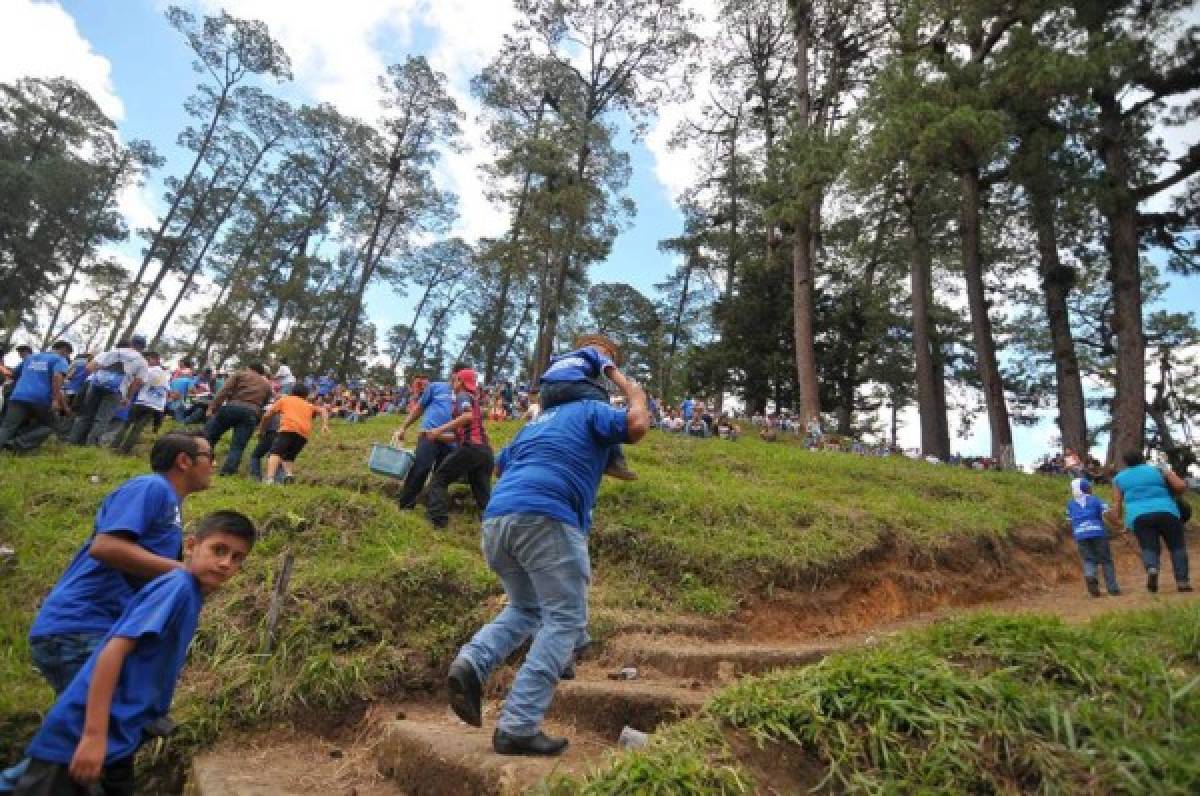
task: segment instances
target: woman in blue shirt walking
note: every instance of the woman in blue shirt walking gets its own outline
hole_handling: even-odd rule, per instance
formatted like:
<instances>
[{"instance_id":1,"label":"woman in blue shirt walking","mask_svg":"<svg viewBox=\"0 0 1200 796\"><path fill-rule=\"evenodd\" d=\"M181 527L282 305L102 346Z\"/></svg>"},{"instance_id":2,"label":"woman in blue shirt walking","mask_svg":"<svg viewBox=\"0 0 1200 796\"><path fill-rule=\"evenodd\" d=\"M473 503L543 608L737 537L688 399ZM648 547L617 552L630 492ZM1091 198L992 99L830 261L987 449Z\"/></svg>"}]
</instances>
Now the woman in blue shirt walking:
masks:
<instances>
[{"instance_id":1,"label":"woman in blue shirt walking","mask_svg":"<svg viewBox=\"0 0 1200 796\"><path fill-rule=\"evenodd\" d=\"M1192 591L1189 579L1189 565L1183 525L1175 495L1186 491L1186 483L1172 471L1162 471L1146 463L1141 451L1131 451L1122 456L1126 466L1114 479L1115 497L1113 509L1117 516L1123 516L1125 527L1131 529L1138 540L1144 565L1147 573L1147 590L1157 593L1161 545L1164 541L1171 557L1173 572L1179 591Z\"/></svg>"}]
</instances>

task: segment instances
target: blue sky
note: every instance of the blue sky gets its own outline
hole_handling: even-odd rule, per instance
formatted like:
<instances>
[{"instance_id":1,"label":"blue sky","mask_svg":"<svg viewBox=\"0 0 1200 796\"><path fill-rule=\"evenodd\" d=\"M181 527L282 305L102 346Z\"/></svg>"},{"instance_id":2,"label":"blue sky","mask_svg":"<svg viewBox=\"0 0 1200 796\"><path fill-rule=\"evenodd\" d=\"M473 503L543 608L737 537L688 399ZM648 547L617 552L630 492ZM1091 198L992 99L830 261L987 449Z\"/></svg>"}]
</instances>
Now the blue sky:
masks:
<instances>
[{"instance_id":1,"label":"blue sky","mask_svg":"<svg viewBox=\"0 0 1200 796\"><path fill-rule=\"evenodd\" d=\"M295 102L330 101L346 112L373 120L376 115L374 79L386 65L411 54L426 54L435 67L445 72L467 116L465 140L472 148L465 156L448 158L438 172L443 186L459 194L462 218L458 232L468 239L501 233L509 219L484 201L477 166L486 157L468 88L469 80L496 50L515 13L507 3L476 0L376 0L330 4L321 0L240 0L232 6L239 15L264 19L292 56L297 80L272 89ZM188 121L182 105L199 78L190 67L191 56L182 39L164 20L164 0L61 0L0 0L8 17L26 25L22 37L7 42L8 56L0 52L0 80L25 67L38 73L65 73L89 87L118 122L122 138L148 138L169 159L165 168L153 174L145 191L124 197L123 208L135 224L150 225L160 207L163 176L180 173L189 165L191 153L174 145L177 134ZM685 109L667 108L644 142L623 141L634 166L628 192L637 205L637 215L616 240L610 258L591 269L592 282L626 281L650 296L673 267L672 259L657 250L658 241L678 234L683 221L670 200L686 183L690 170L685 154L668 152L664 140ZM376 287L368 293L368 314L381 330L410 318L412 300L398 297L387 287ZM1173 277L1165 305L1176 312L1200 309L1200 279ZM1020 461L1028 461L1046 449L1053 428L1046 425L1014 429ZM987 452L986 423L978 421L970 438L955 441L955 448L967 454ZM196 15L217 10L221 0L181 0ZM141 259L137 239L124 246L126 261ZM902 439L915 439L915 424L907 417ZM1196 139L1195 129L1171 135L1180 141ZM463 18L472 18L471 36L461 36Z\"/></svg>"},{"instance_id":2,"label":"blue sky","mask_svg":"<svg viewBox=\"0 0 1200 796\"><path fill-rule=\"evenodd\" d=\"M164 174L179 174L190 162L191 153L174 145L176 134L187 122L182 100L190 94L198 77L190 67L190 53L181 37L165 22L159 2L136 0L119 3L98 3L87 0L65 0L62 7L73 17L83 38L112 63L112 87L124 103L125 115L118 124L123 138L140 137L150 139L169 160L165 169L153 175L150 195L157 198ZM638 208L637 216L617 240L610 258L592 271L593 281L626 281L649 295L673 266L670 257L657 251L657 240L677 234L682 221L669 198L668 189L655 178L654 157L644 144L625 140L634 165L629 191ZM403 38L393 38L380 33L371 37L386 62L398 61L408 54L431 54L439 43L440 33L416 18ZM382 331L392 324L409 320L412 307L411 297L398 297L390 287L376 286L368 294L368 313ZM275 91L296 102L315 102L326 97L314 96L299 69L296 82L272 86ZM125 247L131 256L137 256L139 241L133 241ZM452 179L442 179L446 188L462 190ZM466 91L466 81L459 81L461 90Z\"/></svg>"}]
</instances>

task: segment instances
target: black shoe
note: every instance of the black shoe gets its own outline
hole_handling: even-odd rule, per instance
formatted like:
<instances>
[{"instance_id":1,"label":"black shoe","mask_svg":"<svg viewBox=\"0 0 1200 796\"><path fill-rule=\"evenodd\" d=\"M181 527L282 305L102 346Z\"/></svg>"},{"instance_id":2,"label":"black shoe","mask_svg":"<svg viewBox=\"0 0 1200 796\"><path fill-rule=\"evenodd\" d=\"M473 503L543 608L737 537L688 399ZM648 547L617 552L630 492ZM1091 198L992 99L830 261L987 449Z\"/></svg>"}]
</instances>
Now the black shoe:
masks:
<instances>
[{"instance_id":1,"label":"black shoe","mask_svg":"<svg viewBox=\"0 0 1200 796\"><path fill-rule=\"evenodd\" d=\"M1093 577L1085 578L1087 590L1091 597L1100 597L1101 595L1097 578Z\"/></svg>"},{"instance_id":2,"label":"black shoe","mask_svg":"<svg viewBox=\"0 0 1200 796\"><path fill-rule=\"evenodd\" d=\"M576 677L576 666L573 661L569 663L560 675L560 680L574 680Z\"/></svg>"},{"instance_id":3,"label":"black shoe","mask_svg":"<svg viewBox=\"0 0 1200 796\"><path fill-rule=\"evenodd\" d=\"M1147 579L1146 584L1147 590L1151 593L1157 593L1158 589L1158 571L1155 569L1151 569L1147 571Z\"/></svg>"},{"instance_id":4,"label":"black shoe","mask_svg":"<svg viewBox=\"0 0 1200 796\"><path fill-rule=\"evenodd\" d=\"M482 727L482 685L472 664L463 658L456 658L449 668L447 680L450 705L458 717L466 723L475 727Z\"/></svg>"},{"instance_id":5,"label":"black shoe","mask_svg":"<svg viewBox=\"0 0 1200 796\"><path fill-rule=\"evenodd\" d=\"M632 471L623 463L619 464L611 464L604 470L604 475L620 480L629 481L633 481L638 479L638 475Z\"/></svg>"},{"instance_id":6,"label":"black shoe","mask_svg":"<svg viewBox=\"0 0 1200 796\"><path fill-rule=\"evenodd\" d=\"M1122 592L1118 587L1117 589L1113 589L1108 591L1109 596L1118 597L1116 596L1121 596Z\"/></svg>"},{"instance_id":7,"label":"black shoe","mask_svg":"<svg viewBox=\"0 0 1200 796\"><path fill-rule=\"evenodd\" d=\"M493 749L499 755L556 756L560 754L567 748L569 741L565 738L555 738L547 736L543 731L531 736L517 736L511 735L497 728L493 736Z\"/></svg>"},{"instance_id":8,"label":"black shoe","mask_svg":"<svg viewBox=\"0 0 1200 796\"><path fill-rule=\"evenodd\" d=\"M1192 592L1193 588L1189 582L1183 582L1177 584L1177 591L1182 592Z\"/></svg>"}]
</instances>

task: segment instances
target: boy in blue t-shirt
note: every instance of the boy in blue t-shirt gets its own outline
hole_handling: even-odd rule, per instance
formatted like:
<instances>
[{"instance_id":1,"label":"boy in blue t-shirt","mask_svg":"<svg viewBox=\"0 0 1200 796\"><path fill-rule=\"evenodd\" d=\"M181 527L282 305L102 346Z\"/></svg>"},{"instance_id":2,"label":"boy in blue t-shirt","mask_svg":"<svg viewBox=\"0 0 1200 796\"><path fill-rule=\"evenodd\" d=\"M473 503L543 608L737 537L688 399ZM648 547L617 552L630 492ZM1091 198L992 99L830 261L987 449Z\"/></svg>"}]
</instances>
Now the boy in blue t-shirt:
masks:
<instances>
[{"instance_id":1,"label":"boy in blue t-shirt","mask_svg":"<svg viewBox=\"0 0 1200 796\"><path fill-rule=\"evenodd\" d=\"M1067 516L1071 522L1073 535L1081 556L1087 590L1092 597L1101 597L1097 575L1098 566L1103 568L1104 575L1108 594L1115 596L1120 594L1103 518L1107 505L1092 494L1091 483L1082 477L1071 480L1072 499L1067 503Z\"/></svg>"},{"instance_id":2,"label":"boy in blue t-shirt","mask_svg":"<svg viewBox=\"0 0 1200 796\"><path fill-rule=\"evenodd\" d=\"M616 363L619 359L619 349L613 341L602 335L585 335L576 340L577 350L552 358L548 368L539 380L539 403L543 410L574 401L594 400L609 403L609 394L604 380L616 371ZM614 445L610 448L608 462L604 474L622 480L636 480L637 475L629 469L621 445Z\"/></svg>"},{"instance_id":3,"label":"boy in blue t-shirt","mask_svg":"<svg viewBox=\"0 0 1200 796\"><path fill-rule=\"evenodd\" d=\"M99 784L106 796L134 794L133 757L146 736L149 724L166 717L205 599L239 571L255 540L256 530L249 517L234 511L217 511L201 520L185 544L185 567L156 578L137 593L106 638L55 703L27 750L32 762L16 786L17 796L46 796L81 793Z\"/></svg>"}]
</instances>

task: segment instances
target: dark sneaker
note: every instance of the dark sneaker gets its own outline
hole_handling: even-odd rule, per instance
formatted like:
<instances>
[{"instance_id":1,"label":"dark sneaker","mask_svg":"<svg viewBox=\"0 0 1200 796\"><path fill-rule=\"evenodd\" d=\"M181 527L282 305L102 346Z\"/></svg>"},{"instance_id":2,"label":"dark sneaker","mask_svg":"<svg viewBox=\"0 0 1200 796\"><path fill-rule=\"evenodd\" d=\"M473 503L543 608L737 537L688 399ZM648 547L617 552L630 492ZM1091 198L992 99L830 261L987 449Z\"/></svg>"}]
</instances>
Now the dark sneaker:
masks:
<instances>
[{"instance_id":1,"label":"dark sneaker","mask_svg":"<svg viewBox=\"0 0 1200 796\"><path fill-rule=\"evenodd\" d=\"M576 663L573 661L569 663L560 675L560 680L572 680L576 679Z\"/></svg>"},{"instance_id":2,"label":"dark sneaker","mask_svg":"<svg viewBox=\"0 0 1200 796\"><path fill-rule=\"evenodd\" d=\"M1147 570L1147 577L1146 586L1148 591L1152 593L1158 593L1158 570L1152 568L1152 569Z\"/></svg>"},{"instance_id":3,"label":"dark sneaker","mask_svg":"<svg viewBox=\"0 0 1200 796\"><path fill-rule=\"evenodd\" d=\"M482 727L482 685L472 664L463 658L456 658L449 668L447 680L450 705L457 716L466 723L475 727Z\"/></svg>"},{"instance_id":4,"label":"dark sneaker","mask_svg":"<svg viewBox=\"0 0 1200 796\"><path fill-rule=\"evenodd\" d=\"M1101 595L1097 578L1093 577L1089 577L1085 579L1088 594L1092 597L1100 597Z\"/></svg>"},{"instance_id":5,"label":"dark sneaker","mask_svg":"<svg viewBox=\"0 0 1200 796\"><path fill-rule=\"evenodd\" d=\"M1192 592L1193 588L1189 582L1183 582L1178 584L1177 585L1177 591L1182 592Z\"/></svg>"},{"instance_id":6,"label":"dark sneaker","mask_svg":"<svg viewBox=\"0 0 1200 796\"><path fill-rule=\"evenodd\" d=\"M603 474L619 480L630 481L638 480L638 475L632 471L625 465L612 464L608 466Z\"/></svg>"},{"instance_id":7,"label":"dark sneaker","mask_svg":"<svg viewBox=\"0 0 1200 796\"><path fill-rule=\"evenodd\" d=\"M569 741L565 738L556 738L547 736L543 731L531 736L519 736L511 735L497 728L493 736L493 748L496 753L503 755L556 756L560 754L567 748Z\"/></svg>"},{"instance_id":8,"label":"dark sneaker","mask_svg":"<svg viewBox=\"0 0 1200 796\"><path fill-rule=\"evenodd\" d=\"M1112 589L1108 591L1109 596L1117 597L1122 595L1122 591L1118 588Z\"/></svg>"}]
</instances>

